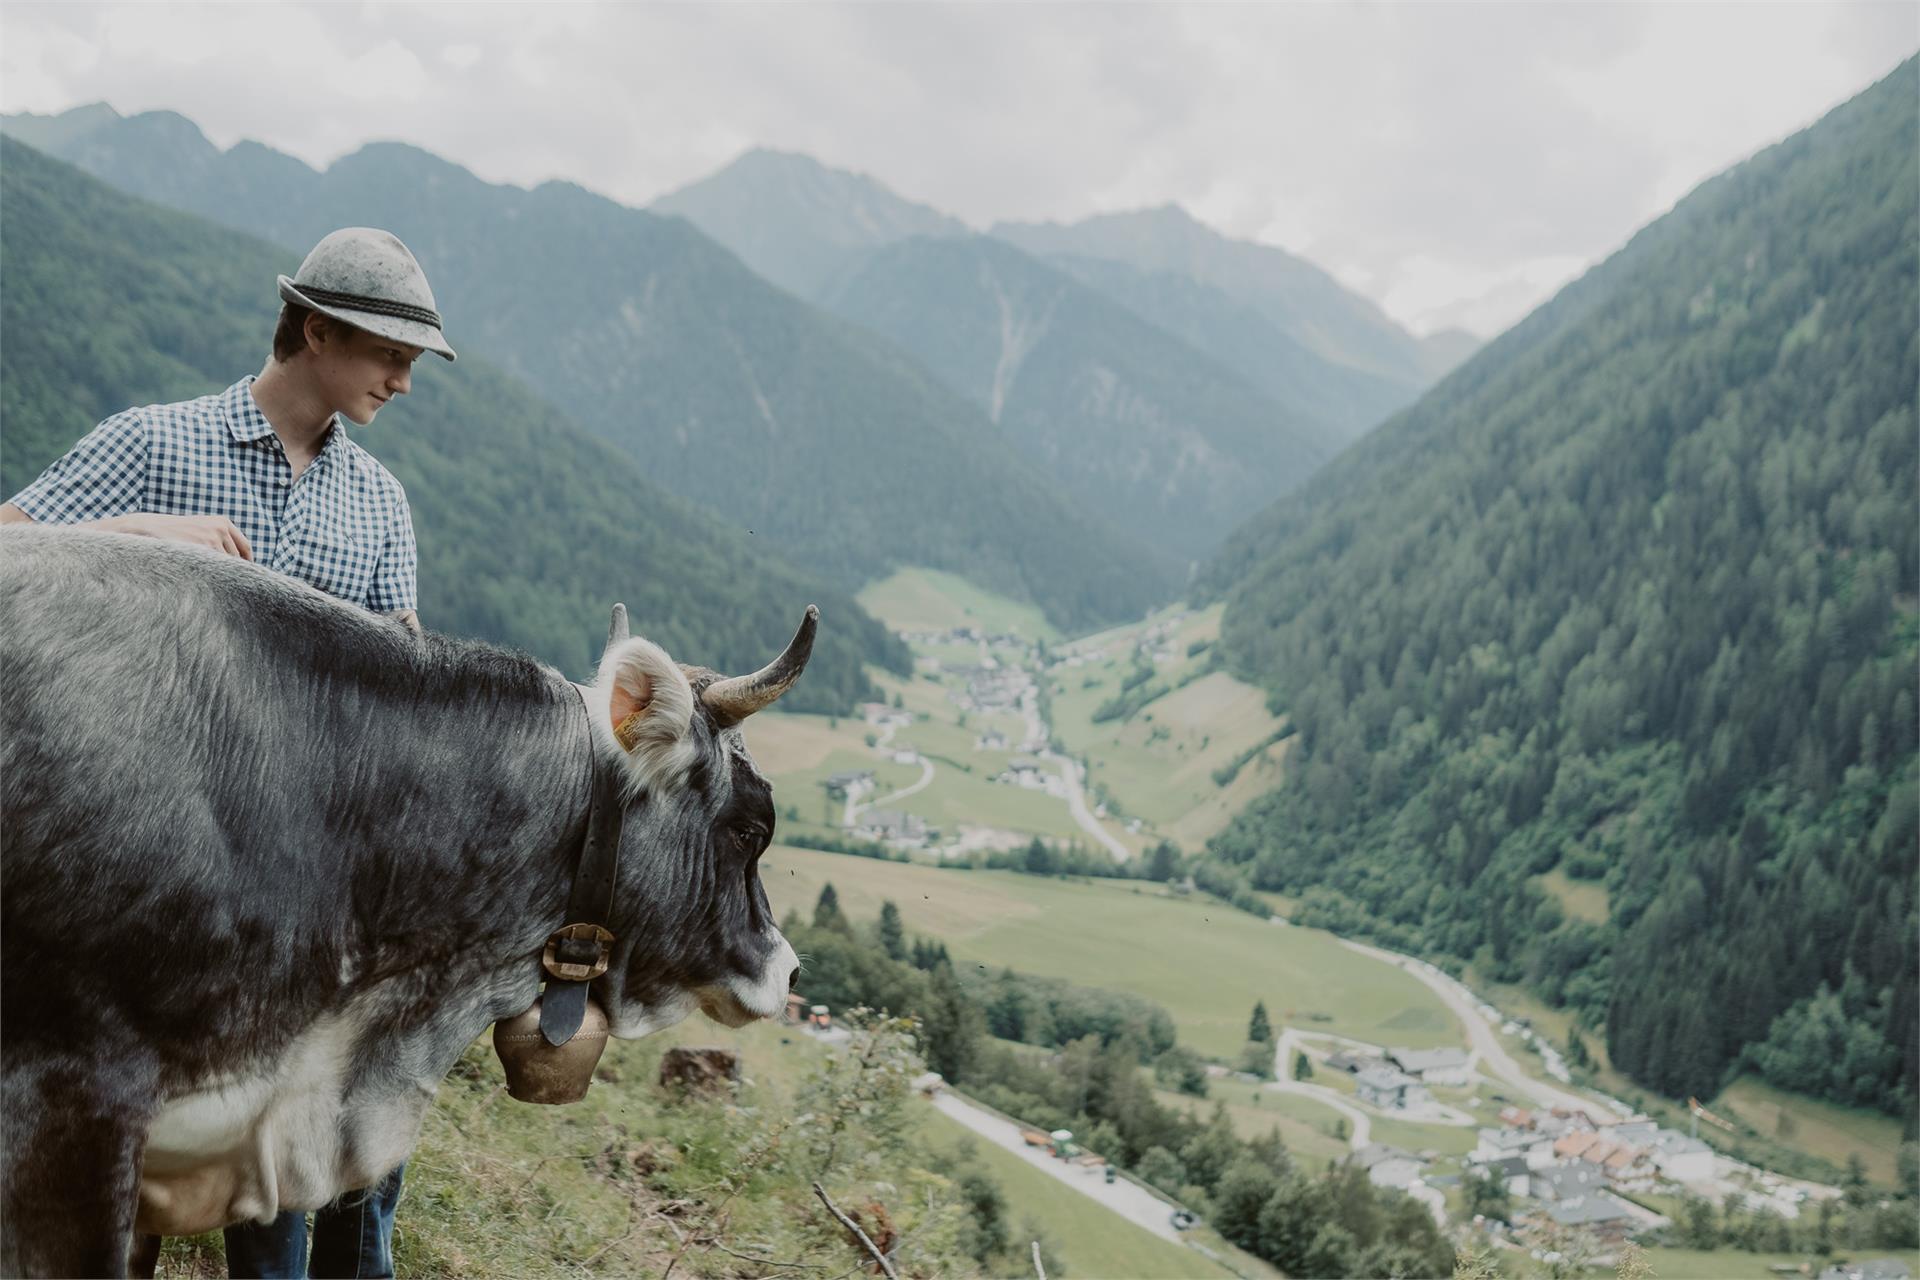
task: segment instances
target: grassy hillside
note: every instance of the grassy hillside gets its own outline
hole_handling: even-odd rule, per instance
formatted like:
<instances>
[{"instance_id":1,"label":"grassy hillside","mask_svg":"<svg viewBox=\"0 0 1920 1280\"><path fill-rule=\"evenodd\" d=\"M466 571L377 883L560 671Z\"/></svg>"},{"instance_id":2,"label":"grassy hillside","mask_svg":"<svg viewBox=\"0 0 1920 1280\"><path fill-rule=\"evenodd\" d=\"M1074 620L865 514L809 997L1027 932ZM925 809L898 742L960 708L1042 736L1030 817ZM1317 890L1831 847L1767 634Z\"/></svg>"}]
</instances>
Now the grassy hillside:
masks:
<instances>
[{"instance_id":1,"label":"grassy hillside","mask_svg":"<svg viewBox=\"0 0 1920 1280\"><path fill-rule=\"evenodd\" d=\"M854 919L872 918L884 900L895 901L908 930L946 942L957 964L1007 968L1140 994L1168 1007L1183 1043L1220 1058L1238 1058L1254 1002L1264 1001L1276 1020L1380 1043L1422 1047L1460 1044L1465 1033L1429 989L1396 968L1354 953L1322 931L1272 924L1208 901L1167 896L1161 886L1124 882L1079 883L999 872L971 872L883 862L778 846L765 857L765 883L778 915L792 908L809 914L823 884L833 882L844 912Z\"/></svg>"},{"instance_id":2,"label":"grassy hillside","mask_svg":"<svg viewBox=\"0 0 1920 1280\"><path fill-rule=\"evenodd\" d=\"M1911 108L1920 66L1913 61L1807 130L1714 179L1323 472L1309 494L1279 504L1240 532L1201 583L1228 600L1221 642L1233 672L1262 686L1300 733L1282 788L1250 809L1213 847L1268 888L1302 896L1306 919L1465 959L1575 1010L1631 1076L1672 1096L1713 1095L1742 1063L1779 1086L1909 1114L1920 1069L1920 925L1912 854L1920 834L1920 653L1915 314L1920 308L1920 127ZM1603 884L1609 918L1594 923L1539 876Z\"/></svg>"},{"instance_id":3,"label":"grassy hillside","mask_svg":"<svg viewBox=\"0 0 1920 1280\"><path fill-rule=\"evenodd\" d=\"M529 190L491 184L423 150L375 143L319 172L254 143L219 152L187 120L168 112L100 120L94 128L58 138L59 154L135 194L193 212L282 246L282 270L338 225L378 225L398 233L427 267L454 346L497 363L583 427L633 458L653 484L704 506L786 558L851 590L906 563L941 567L1040 606L1057 625L1079 628L1131 615L1168 594L1176 581L1174 559L1122 532L1118 521L1074 507L1014 456L983 415L888 344L773 287L685 221L628 208L564 182ZM7 128L55 133L16 116Z\"/></svg>"},{"instance_id":4,"label":"grassy hillside","mask_svg":"<svg viewBox=\"0 0 1920 1280\"><path fill-rule=\"evenodd\" d=\"M1091 783L1124 814L1150 823L1154 832L1196 849L1257 797L1276 786L1287 750L1286 720L1268 711L1262 691L1213 667L1212 649L1223 612L1218 605L1194 613L1172 610L1059 647L1049 673L1054 734L1069 752L1088 759Z\"/></svg>"},{"instance_id":5,"label":"grassy hillside","mask_svg":"<svg viewBox=\"0 0 1920 1280\"><path fill-rule=\"evenodd\" d=\"M423 359L413 392L353 436L386 463L407 488L420 546L421 608L427 626L525 648L574 675L589 673L599 654L611 602L626 600L636 628L681 659L736 671L755 669L781 650L808 602L822 605L823 621L810 670L785 705L834 711L874 692L864 665L906 670L906 649L844 594L776 557L752 539L660 489L627 458L584 434L506 375L477 358L449 366ZM13 494L102 418L129 406L210 394L263 366L278 305L271 281L291 266L284 252L209 223L132 199L7 137L0 140L0 208L5 220L0 400L7 435L0 489Z\"/></svg>"},{"instance_id":6,"label":"grassy hillside","mask_svg":"<svg viewBox=\"0 0 1920 1280\"><path fill-rule=\"evenodd\" d=\"M953 574L931 569L903 567L882 580L864 586L857 597L863 608L897 631L941 631L970 627L993 634L1014 633L1031 640L1055 641L1060 634L1038 609L982 588Z\"/></svg>"}]
</instances>

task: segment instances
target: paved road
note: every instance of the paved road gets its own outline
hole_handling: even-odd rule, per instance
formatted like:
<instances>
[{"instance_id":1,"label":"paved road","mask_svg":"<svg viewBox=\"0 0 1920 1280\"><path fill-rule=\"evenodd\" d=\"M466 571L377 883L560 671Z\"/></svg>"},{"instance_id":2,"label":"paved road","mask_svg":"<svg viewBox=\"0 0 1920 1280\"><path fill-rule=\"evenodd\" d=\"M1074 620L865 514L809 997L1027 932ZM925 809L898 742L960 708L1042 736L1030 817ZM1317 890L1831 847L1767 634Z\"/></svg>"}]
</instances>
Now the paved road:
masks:
<instances>
[{"instance_id":1,"label":"paved road","mask_svg":"<svg viewBox=\"0 0 1920 1280\"><path fill-rule=\"evenodd\" d=\"M919 762L922 767L922 775L916 782L876 800L863 807L869 808L887 805L915 794L928 786L933 779L935 772L934 766L930 759L922 756Z\"/></svg>"},{"instance_id":2,"label":"paved road","mask_svg":"<svg viewBox=\"0 0 1920 1280\"><path fill-rule=\"evenodd\" d=\"M1069 1164L1025 1144L1019 1127L944 1089L932 1101L935 1107L981 1136L1010 1151L1030 1165L1042 1171L1160 1237L1176 1243L1184 1243L1182 1235L1170 1223L1171 1208L1164 1202L1123 1177L1106 1184L1102 1171Z\"/></svg>"},{"instance_id":3,"label":"paved road","mask_svg":"<svg viewBox=\"0 0 1920 1280\"><path fill-rule=\"evenodd\" d=\"M1342 938L1342 945L1361 953L1397 966L1435 991L1458 1016L1466 1028L1471 1048L1476 1051L1488 1069L1543 1105L1582 1109L1598 1123L1618 1119L1611 1110L1589 1098L1553 1087L1528 1075L1502 1044L1496 1027L1490 1026L1477 1010L1479 1002L1462 984L1444 974L1433 972L1415 959Z\"/></svg>"},{"instance_id":4,"label":"paved road","mask_svg":"<svg viewBox=\"0 0 1920 1280\"><path fill-rule=\"evenodd\" d=\"M1081 780L1081 771L1076 761L1056 754L1049 750L1040 753L1040 759L1057 762L1061 766L1068 791L1067 801L1070 812L1076 823L1108 849L1117 862L1126 862L1132 857L1131 851L1107 831L1087 806Z\"/></svg>"},{"instance_id":5,"label":"paved road","mask_svg":"<svg viewBox=\"0 0 1920 1280\"><path fill-rule=\"evenodd\" d=\"M1292 1076L1293 1064L1300 1045L1296 1032L1290 1028L1283 1028L1276 1044L1275 1073L1277 1079L1265 1086L1269 1090L1300 1095L1332 1107L1348 1119L1350 1126L1350 1146L1357 1151L1370 1143L1371 1118L1339 1092L1327 1087L1294 1080Z\"/></svg>"}]
</instances>

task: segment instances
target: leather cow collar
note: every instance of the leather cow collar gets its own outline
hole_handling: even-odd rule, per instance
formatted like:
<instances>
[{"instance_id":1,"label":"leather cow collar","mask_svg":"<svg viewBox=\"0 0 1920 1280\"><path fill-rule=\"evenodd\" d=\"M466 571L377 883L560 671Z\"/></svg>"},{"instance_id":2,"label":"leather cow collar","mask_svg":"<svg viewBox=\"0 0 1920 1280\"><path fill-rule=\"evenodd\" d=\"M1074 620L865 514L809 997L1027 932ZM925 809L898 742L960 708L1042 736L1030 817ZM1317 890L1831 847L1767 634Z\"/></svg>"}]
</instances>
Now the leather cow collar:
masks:
<instances>
[{"instance_id":1,"label":"leather cow collar","mask_svg":"<svg viewBox=\"0 0 1920 1280\"><path fill-rule=\"evenodd\" d=\"M541 964L548 977L541 1001L540 1028L542 1038L555 1047L568 1042L580 1028L585 1016L590 982L608 970L615 935L608 929L617 877L625 780L616 762L605 759L591 721L593 712L582 693L582 707L586 713L591 768L589 812L584 843L576 869L564 925L547 938Z\"/></svg>"}]
</instances>

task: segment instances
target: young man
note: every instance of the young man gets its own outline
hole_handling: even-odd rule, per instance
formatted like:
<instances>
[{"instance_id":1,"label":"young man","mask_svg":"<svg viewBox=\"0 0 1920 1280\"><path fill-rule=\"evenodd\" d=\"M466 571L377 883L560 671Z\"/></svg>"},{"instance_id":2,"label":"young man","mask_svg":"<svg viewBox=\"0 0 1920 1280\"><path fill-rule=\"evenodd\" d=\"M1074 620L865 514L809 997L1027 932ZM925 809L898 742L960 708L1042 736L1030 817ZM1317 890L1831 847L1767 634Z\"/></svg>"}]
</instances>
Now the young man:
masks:
<instances>
[{"instance_id":1,"label":"young man","mask_svg":"<svg viewBox=\"0 0 1920 1280\"><path fill-rule=\"evenodd\" d=\"M122 533L178 540L260 563L368 610L402 615L412 625L417 602L415 540L404 490L380 463L348 439L343 420L366 426L390 398L410 391L412 362L427 350L453 361L427 280L413 256L395 236L372 228L347 228L321 239L292 278L278 277L283 307L263 372L200 400L130 409L105 420L0 510L0 523L38 522L82 524ZM311 1267L313 1276L392 1276L391 1230L403 1170L397 1169L375 1189L345 1196L315 1214ZM306 1215L289 1211L270 1225L230 1228L226 1234L229 1273L235 1277L297 1277L309 1274Z\"/></svg>"}]
</instances>

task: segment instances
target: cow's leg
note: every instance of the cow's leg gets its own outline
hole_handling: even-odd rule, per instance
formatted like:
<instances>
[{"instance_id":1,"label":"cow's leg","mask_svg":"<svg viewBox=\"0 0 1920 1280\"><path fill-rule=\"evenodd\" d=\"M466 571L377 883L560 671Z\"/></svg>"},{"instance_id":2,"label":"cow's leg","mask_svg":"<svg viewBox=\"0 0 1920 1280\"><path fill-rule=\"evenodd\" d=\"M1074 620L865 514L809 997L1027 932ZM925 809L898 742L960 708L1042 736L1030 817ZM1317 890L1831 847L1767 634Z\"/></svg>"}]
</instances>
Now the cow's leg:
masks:
<instances>
[{"instance_id":1,"label":"cow's leg","mask_svg":"<svg viewBox=\"0 0 1920 1280\"><path fill-rule=\"evenodd\" d=\"M154 1280L162 1244L162 1236L147 1234L134 1235L130 1252L128 1274L134 1280Z\"/></svg>"},{"instance_id":2,"label":"cow's leg","mask_svg":"<svg viewBox=\"0 0 1920 1280\"><path fill-rule=\"evenodd\" d=\"M0 1109L5 1116L5 1171L0 1176L0 1275L123 1277L127 1271L138 1192L139 1170L152 1097L152 1074L137 1062L117 1061L110 1079L97 1060L84 1060L77 1054L48 1055L9 1065L0 1086Z\"/></svg>"}]
</instances>

